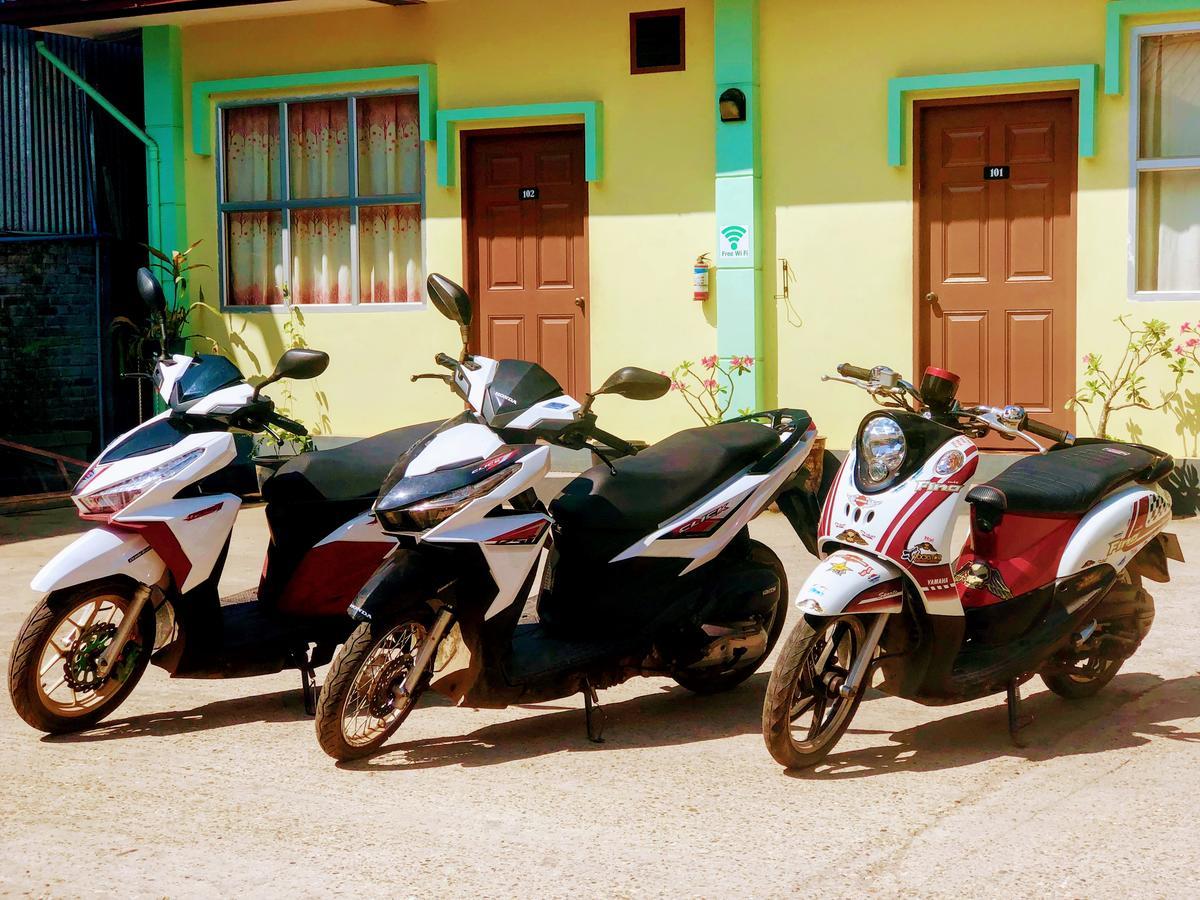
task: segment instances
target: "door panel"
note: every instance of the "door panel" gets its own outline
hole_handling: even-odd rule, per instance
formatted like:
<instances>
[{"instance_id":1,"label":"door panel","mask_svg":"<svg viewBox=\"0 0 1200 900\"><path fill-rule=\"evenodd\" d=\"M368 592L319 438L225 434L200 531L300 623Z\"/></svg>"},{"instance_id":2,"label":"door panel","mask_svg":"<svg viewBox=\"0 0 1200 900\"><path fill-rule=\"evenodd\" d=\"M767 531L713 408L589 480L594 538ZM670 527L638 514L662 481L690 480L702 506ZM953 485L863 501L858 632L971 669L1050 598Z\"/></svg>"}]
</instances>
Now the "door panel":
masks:
<instances>
[{"instance_id":1,"label":"door panel","mask_svg":"<svg viewBox=\"0 0 1200 900\"><path fill-rule=\"evenodd\" d=\"M1076 274L1075 213L1077 134L1073 96L922 105L919 115L918 157L918 364L944 367L961 375L960 401L1000 406L1018 402L1039 418L1073 431L1074 415L1063 408L1074 390ZM1008 166L1008 178L986 179L985 168ZM984 446L1018 449L1012 443L991 439Z\"/></svg>"},{"instance_id":2,"label":"door panel","mask_svg":"<svg viewBox=\"0 0 1200 900\"><path fill-rule=\"evenodd\" d=\"M584 144L581 129L562 131L523 131L470 135L466 138L464 207L468 239L468 287L477 306L475 338L479 352L494 358L527 358L545 367L571 396L580 397L591 387L588 366L588 329L587 184L584 177Z\"/></svg>"}]
</instances>

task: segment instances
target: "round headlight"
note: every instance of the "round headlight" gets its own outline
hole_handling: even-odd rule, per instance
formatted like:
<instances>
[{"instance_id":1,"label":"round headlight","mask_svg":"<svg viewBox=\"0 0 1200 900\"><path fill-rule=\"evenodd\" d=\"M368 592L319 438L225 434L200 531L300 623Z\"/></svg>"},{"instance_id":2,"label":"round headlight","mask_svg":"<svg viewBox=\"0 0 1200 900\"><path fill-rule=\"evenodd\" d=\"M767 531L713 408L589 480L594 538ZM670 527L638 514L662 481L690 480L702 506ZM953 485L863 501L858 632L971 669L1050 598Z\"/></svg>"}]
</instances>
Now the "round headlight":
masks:
<instances>
[{"instance_id":1,"label":"round headlight","mask_svg":"<svg viewBox=\"0 0 1200 900\"><path fill-rule=\"evenodd\" d=\"M900 425L892 418L885 416L878 416L869 421L863 429L860 441L860 450L866 464L866 475L868 480L874 483L882 482L897 471L903 463L906 453L906 440Z\"/></svg>"}]
</instances>

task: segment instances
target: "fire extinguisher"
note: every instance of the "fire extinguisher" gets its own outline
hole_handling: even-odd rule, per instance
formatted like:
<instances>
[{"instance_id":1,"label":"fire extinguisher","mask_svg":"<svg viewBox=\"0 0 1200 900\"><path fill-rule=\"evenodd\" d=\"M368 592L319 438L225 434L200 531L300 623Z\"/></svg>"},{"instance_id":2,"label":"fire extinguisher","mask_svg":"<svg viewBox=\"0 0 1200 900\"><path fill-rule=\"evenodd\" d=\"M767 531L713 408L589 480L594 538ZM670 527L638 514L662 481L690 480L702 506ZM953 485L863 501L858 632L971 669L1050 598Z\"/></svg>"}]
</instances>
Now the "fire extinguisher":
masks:
<instances>
[{"instance_id":1,"label":"fire extinguisher","mask_svg":"<svg viewBox=\"0 0 1200 900\"><path fill-rule=\"evenodd\" d=\"M708 300L709 296L709 287L710 271L708 253L700 255L695 262L693 270L693 300L701 302Z\"/></svg>"}]
</instances>

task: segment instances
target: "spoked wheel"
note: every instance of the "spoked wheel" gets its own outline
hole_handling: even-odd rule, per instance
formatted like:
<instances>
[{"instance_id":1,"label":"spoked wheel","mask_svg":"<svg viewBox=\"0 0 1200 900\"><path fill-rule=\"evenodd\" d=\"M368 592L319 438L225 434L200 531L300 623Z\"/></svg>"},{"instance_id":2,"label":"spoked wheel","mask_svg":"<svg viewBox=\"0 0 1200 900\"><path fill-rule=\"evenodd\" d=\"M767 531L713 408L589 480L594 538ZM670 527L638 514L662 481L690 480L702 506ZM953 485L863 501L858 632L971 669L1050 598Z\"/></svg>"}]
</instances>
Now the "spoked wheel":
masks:
<instances>
[{"instance_id":1,"label":"spoked wheel","mask_svg":"<svg viewBox=\"0 0 1200 900\"><path fill-rule=\"evenodd\" d=\"M386 623L364 623L353 632L332 662L318 702L316 720L318 742L328 755L340 761L363 757L375 751L397 730L414 707L424 687L426 679L409 695L398 698L397 691L408 675L422 642L429 633L430 623L427 609L421 614L411 614Z\"/></svg>"},{"instance_id":2,"label":"spoked wheel","mask_svg":"<svg viewBox=\"0 0 1200 900\"><path fill-rule=\"evenodd\" d=\"M768 749L775 760L788 768L811 767L821 761L832 749L852 719L866 687L867 678L851 696L842 696L840 689L847 679L854 661L866 641L866 630L862 617L849 616L832 619L803 620L790 634L772 671L763 708L763 733Z\"/></svg>"},{"instance_id":3,"label":"spoked wheel","mask_svg":"<svg viewBox=\"0 0 1200 900\"><path fill-rule=\"evenodd\" d=\"M9 688L15 710L30 726L49 733L62 733L86 729L112 712L130 693L144 672L154 645L154 610L148 602L132 631L119 660L102 678L97 671L97 660L106 652L132 603L133 586L118 581L84 586L69 593L45 598L31 611L14 644L9 670Z\"/></svg>"}]
</instances>

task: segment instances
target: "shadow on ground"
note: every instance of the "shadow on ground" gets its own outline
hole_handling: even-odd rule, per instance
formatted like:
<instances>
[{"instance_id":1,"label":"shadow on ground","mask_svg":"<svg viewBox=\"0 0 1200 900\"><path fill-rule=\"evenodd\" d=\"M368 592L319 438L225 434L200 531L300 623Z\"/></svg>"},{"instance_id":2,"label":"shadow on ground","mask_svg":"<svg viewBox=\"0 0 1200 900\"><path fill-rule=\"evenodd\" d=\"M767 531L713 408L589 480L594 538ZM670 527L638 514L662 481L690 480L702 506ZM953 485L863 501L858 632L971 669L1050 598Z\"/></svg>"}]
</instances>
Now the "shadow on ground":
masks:
<instances>
[{"instance_id":1,"label":"shadow on ground","mask_svg":"<svg viewBox=\"0 0 1200 900\"><path fill-rule=\"evenodd\" d=\"M788 772L792 777L818 779L857 778L898 771L929 772L972 765L1003 757L1042 761L1063 756L1090 754L1140 746L1155 736L1200 743L1200 733L1183 731L1168 722L1200 717L1200 674L1169 680L1145 673L1122 674L1097 696L1086 700L1066 701L1045 689L1024 699L1022 712L1033 716L1033 722L1020 734L1027 747L1013 745L1007 730L1007 712L1004 703L949 716L888 735L888 743L840 753L835 751L814 769ZM1153 691L1154 707L1137 707L1132 704Z\"/></svg>"},{"instance_id":2,"label":"shadow on ground","mask_svg":"<svg viewBox=\"0 0 1200 900\"><path fill-rule=\"evenodd\" d=\"M72 505L68 508L61 508L0 515L0 546L27 541L79 533L94 527L95 523L85 522L79 518L76 508Z\"/></svg>"}]
</instances>

